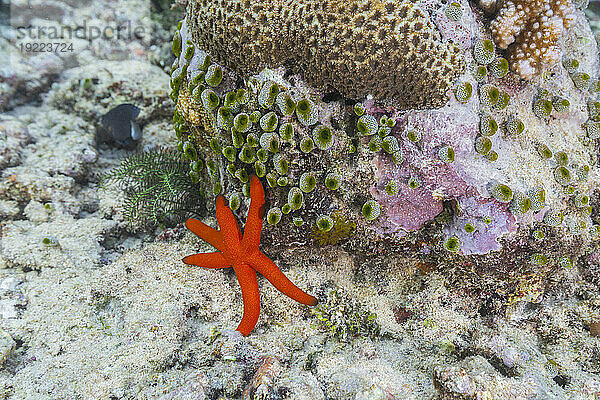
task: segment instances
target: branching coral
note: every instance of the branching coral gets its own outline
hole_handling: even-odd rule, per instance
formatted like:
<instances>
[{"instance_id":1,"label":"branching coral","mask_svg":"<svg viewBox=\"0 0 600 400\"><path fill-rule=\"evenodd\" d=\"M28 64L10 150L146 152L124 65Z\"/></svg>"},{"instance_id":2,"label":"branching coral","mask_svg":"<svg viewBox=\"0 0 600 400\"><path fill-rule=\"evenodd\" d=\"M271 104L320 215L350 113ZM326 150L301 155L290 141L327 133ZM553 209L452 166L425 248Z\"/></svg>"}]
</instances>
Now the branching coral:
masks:
<instances>
[{"instance_id":1,"label":"branching coral","mask_svg":"<svg viewBox=\"0 0 600 400\"><path fill-rule=\"evenodd\" d=\"M216 61L240 73L254 73L263 67L298 66L309 83L316 87L332 86L345 96L351 98L361 98L371 93L377 99L395 98L402 108L422 108L439 107L447 101L446 93L464 66L458 47L449 42L444 42L436 28L425 12L411 1L403 0L350 1L338 0L323 2L314 0L288 1L279 0L267 2L247 0L199 0L190 2L188 8L188 22L193 33L193 41L212 55Z\"/></svg>"},{"instance_id":2,"label":"branching coral","mask_svg":"<svg viewBox=\"0 0 600 400\"><path fill-rule=\"evenodd\" d=\"M565 29L572 24L575 10L569 0L507 0L502 5L491 24L492 35L499 48L508 49L508 60L513 70L523 78L529 79L539 72L544 65L552 65L561 60L561 51L558 43Z\"/></svg>"}]
</instances>

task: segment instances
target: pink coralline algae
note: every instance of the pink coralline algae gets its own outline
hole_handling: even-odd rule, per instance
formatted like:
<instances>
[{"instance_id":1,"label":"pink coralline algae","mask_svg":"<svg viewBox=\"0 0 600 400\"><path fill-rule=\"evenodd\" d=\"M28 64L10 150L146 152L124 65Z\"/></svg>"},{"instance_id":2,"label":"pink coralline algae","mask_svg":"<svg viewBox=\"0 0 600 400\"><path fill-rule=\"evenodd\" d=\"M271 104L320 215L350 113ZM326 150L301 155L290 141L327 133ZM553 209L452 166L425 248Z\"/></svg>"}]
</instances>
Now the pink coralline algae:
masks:
<instances>
[{"instance_id":1,"label":"pink coralline algae","mask_svg":"<svg viewBox=\"0 0 600 400\"><path fill-rule=\"evenodd\" d=\"M501 247L497 239L503 235L516 231L517 226L515 217L509 211L507 205L498 202L492 199L485 199L478 196L463 196L456 199L460 210L454 217L451 223L444 228L444 232L448 238L454 236L460 240L461 246L461 250L463 254L485 254L491 251L499 250ZM468 231L474 229L471 233Z\"/></svg>"},{"instance_id":2,"label":"pink coralline algae","mask_svg":"<svg viewBox=\"0 0 600 400\"><path fill-rule=\"evenodd\" d=\"M451 3L458 3L457 9L461 9L461 16L457 21L450 18L447 9L449 7L438 7L435 13L434 19L436 26L442 35L442 37L454 43L463 51L470 49L472 45L472 39L476 34L474 19L473 13L462 11L470 8L468 1L462 1L458 2L448 2ZM436 3L439 5L439 2L433 2Z\"/></svg>"},{"instance_id":3,"label":"pink coralline algae","mask_svg":"<svg viewBox=\"0 0 600 400\"><path fill-rule=\"evenodd\" d=\"M478 135L480 119L476 111L478 107L477 101L473 99L465 104L457 104L453 99L448 106L441 110L413 111L401 115L389 109L386 114L396 116L396 124L391 133L398 139L405 160L396 164L384 153L374 159L376 184L371 188L371 194L385 211L376 222L374 229L380 234L391 234L402 238L408 231L418 230L442 212L444 199L454 201L456 205L451 221L444 227L443 232L446 238L455 237L460 240L460 251L464 254L484 254L501 248L497 238L516 231L518 222L528 223L534 217L531 211L518 220L509 210L509 205L495 200L486 189L494 165L473 150L475 139ZM441 161L438 150L447 145L454 150L454 162ZM367 101L366 106L369 113L378 118L386 111ZM398 188L398 195L390 195L386 190L386 185L391 181L396 181ZM418 132L423 136L416 143L408 139L409 131ZM465 228L469 223L474 229ZM419 185L410 185L411 180ZM493 137L495 143L500 139Z\"/></svg>"},{"instance_id":4,"label":"pink coralline algae","mask_svg":"<svg viewBox=\"0 0 600 400\"><path fill-rule=\"evenodd\" d=\"M378 184L371 190L373 197L388 211L380 217L377 228L382 232L398 232L402 236L404 232L417 229L442 211L442 199L447 198L454 198L465 194L467 184L460 175L462 163L472 152L474 138L476 133L477 119L467 118L459 111L453 113L448 111L417 111L406 114L397 124L394 133L397 138L406 161L397 165L383 155L377 158L375 176ZM437 151L441 146L449 146L454 150L456 160L452 163L446 163L438 158ZM395 180L399 188L399 194L391 197L384 188L389 180ZM407 137L407 132L413 130L423 135L420 141L413 143ZM409 187L409 181L412 177L419 187Z\"/></svg>"}]
</instances>

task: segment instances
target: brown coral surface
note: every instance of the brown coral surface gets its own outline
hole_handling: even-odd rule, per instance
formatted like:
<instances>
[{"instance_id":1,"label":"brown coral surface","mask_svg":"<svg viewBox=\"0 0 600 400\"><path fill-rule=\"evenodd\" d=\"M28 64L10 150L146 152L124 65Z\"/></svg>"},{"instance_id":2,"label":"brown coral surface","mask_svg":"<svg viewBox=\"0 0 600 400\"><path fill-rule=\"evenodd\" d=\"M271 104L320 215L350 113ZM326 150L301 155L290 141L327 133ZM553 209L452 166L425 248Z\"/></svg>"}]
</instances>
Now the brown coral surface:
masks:
<instances>
[{"instance_id":1,"label":"brown coral surface","mask_svg":"<svg viewBox=\"0 0 600 400\"><path fill-rule=\"evenodd\" d=\"M544 65L553 65L561 59L561 52L559 41L565 29L572 24L575 11L569 0L506 0L502 5L491 24L491 31L496 44L503 49L508 49L508 59L512 69L524 79L529 79L540 72Z\"/></svg>"},{"instance_id":2,"label":"brown coral surface","mask_svg":"<svg viewBox=\"0 0 600 400\"><path fill-rule=\"evenodd\" d=\"M351 0L272 0L267 2L258 0L198 0L189 2L187 15L194 42L213 56L216 61L238 72L255 74L263 67L286 66L303 73L306 80L315 87L331 86L348 98L361 98L371 93L377 99L395 99L401 108L428 108L442 106L447 100L446 92L464 68L464 62L457 46L443 40L427 13L408 0L367 1Z\"/></svg>"}]
</instances>

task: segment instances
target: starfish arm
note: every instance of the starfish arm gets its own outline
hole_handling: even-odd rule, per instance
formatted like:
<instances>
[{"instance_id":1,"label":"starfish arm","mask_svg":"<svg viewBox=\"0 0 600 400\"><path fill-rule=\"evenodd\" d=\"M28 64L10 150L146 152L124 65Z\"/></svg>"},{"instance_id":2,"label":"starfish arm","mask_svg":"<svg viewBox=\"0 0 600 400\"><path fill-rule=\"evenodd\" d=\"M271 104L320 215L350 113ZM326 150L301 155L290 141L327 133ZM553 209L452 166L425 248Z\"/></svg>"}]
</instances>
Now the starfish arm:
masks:
<instances>
[{"instance_id":1,"label":"starfish arm","mask_svg":"<svg viewBox=\"0 0 600 400\"><path fill-rule=\"evenodd\" d=\"M216 202L216 214L223 240L226 249L225 253L227 258L232 257L237 257L241 255L241 234L239 226L223 195L218 195Z\"/></svg>"},{"instance_id":2,"label":"starfish arm","mask_svg":"<svg viewBox=\"0 0 600 400\"><path fill-rule=\"evenodd\" d=\"M265 212L265 194L262 184L257 176L253 175L250 178L250 186L251 202L249 208L242 241L242 248L249 254L251 254L258 251L261 235L264 214Z\"/></svg>"},{"instance_id":3,"label":"starfish arm","mask_svg":"<svg viewBox=\"0 0 600 400\"><path fill-rule=\"evenodd\" d=\"M231 266L225 258L221 252L212 252L210 253L200 253L187 256L181 260L186 264L191 265L195 265L199 267L208 268L227 268Z\"/></svg>"},{"instance_id":4,"label":"starfish arm","mask_svg":"<svg viewBox=\"0 0 600 400\"><path fill-rule=\"evenodd\" d=\"M201 221L193 218L189 218L185 223L186 227L195 234L210 244L218 250L222 252L225 248L222 235L219 231L207 225Z\"/></svg>"},{"instance_id":5,"label":"starfish arm","mask_svg":"<svg viewBox=\"0 0 600 400\"><path fill-rule=\"evenodd\" d=\"M260 312L260 299L256 271L246 264L241 264L234 268L242 292L243 306L243 317L236 330L240 331L244 336L248 336L249 334L254 328L258 320Z\"/></svg>"},{"instance_id":6,"label":"starfish arm","mask_svg":"<svg viewBox=\"0 0 600 400\"><path fill-rule=\"evenodd\" d=\"M289 297L303 304L313 306L317 304L317 299L303 291L290 281L268 257L261 252L257 252L249 257L246 261L258 272L260 273L280 291Z\"/></svg>"}]
</instances>

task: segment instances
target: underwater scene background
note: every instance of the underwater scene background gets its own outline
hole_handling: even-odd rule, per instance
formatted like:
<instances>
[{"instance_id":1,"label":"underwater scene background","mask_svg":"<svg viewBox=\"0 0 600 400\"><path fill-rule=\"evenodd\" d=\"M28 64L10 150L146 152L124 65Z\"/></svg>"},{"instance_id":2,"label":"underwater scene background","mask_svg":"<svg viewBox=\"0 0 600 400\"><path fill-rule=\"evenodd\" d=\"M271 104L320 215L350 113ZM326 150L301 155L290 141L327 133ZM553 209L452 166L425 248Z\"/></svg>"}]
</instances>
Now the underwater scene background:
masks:
<instances>
[{"instance_id":1,"label":"underwater scene background","mask_svg":"<svg viewBox=\"0 0 600 400\"><path fill-rule=\"evenodd\" d=\"M344 399L361 400L600 399L600 2L583 0L175 0L85 1L0 0L0 399Z\"/></svg>"}]
</instances>

